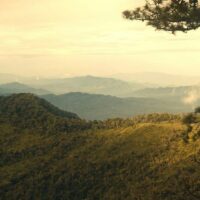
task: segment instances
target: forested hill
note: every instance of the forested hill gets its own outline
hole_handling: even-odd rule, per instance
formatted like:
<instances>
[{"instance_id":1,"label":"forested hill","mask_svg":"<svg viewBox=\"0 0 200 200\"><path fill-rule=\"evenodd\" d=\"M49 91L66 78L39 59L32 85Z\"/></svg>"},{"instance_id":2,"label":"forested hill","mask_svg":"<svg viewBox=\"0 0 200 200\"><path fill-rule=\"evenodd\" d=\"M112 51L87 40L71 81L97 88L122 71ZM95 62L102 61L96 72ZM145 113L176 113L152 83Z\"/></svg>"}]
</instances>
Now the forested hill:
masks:
<instances>
[{"instance_id":1,"label":"forested hill","mask_svg":"<svg viewBox=\"0 0 200 200\"><path fill-rule=\"evenodd\" d=\"M62 130L68 125L73 125L73 123L81 121L79 117L75 114L70 112L63 111L49 103L45 100L38 97L32 94L27 94L16 94L4 97L0 97L0 116L1 120L6 121L6 120L13 125L17 127L24 128L28 128L46 130L54 129L56 127Z\"/></svg>"},{"instance_id":2,"label":"forested hill","mask_svg":"<svg viewBox=\"0 0 200 200\"><path fill-rule=\"evenodd\" d=\"M21 94L16 94L4 97L0 97L0 110L1 114L11 114L13 113L21 115L19 116L24 116L25 113L26 115L26 117L35 117L31 115L33 115L38 113L39 111L42 115L42 113L46 112L55 116L59 117L63 117L69 119L77 119L79 118L76 114L69 112L64 111L59 109L46 101L43 99L36 96L32 94L23 93Z\"/></svg>"},{"instance_id":3,"label":"forested hill","mask_svg":"<svg viewBox=\"0 0 200 200\"><path fill-rule=\"evenodd\" d=\"M77 115L61 111L45 101L30 94L22 94L0 98L0 170L0 200L7 200L87 200L184 200L198 200L200 196L200 168L199 164L200 152L200 127L198 119L199 115L188 115L183 125L182 115L158 114L144 115L125 120L121 119L112 119L104 121L100 121L86 122L78 118Z\"/></svg>"}]
</instances>

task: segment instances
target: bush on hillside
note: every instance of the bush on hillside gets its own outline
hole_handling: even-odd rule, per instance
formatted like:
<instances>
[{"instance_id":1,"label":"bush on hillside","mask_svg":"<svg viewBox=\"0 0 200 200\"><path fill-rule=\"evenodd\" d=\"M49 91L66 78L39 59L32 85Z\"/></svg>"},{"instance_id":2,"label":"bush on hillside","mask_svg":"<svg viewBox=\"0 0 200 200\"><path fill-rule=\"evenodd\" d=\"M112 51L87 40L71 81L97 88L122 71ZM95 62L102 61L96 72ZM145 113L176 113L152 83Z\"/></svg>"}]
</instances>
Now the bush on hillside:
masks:
<instances>
[{"instance_id":1,"label":"bush on hillside","mask_svg":"<svg viewBox=\"0 0 200 200\"><path fill-rule=\"evenodd\" d=\"M188 113L190 114L185 115L182 120L183 124L190 124L195 123L196 119L195 115L192 113Z\"/></svg>"},{"instance_id":2,"label":"bush on hillside","mask_svg":"<svg viewBox=\"0 0 200 200\"><path fill-rule=\"evenodd\" d=\"M195 108L195 112L196 114L200 113L200 107L196 107L198 108Z\"/></svg>"}]
</instances>

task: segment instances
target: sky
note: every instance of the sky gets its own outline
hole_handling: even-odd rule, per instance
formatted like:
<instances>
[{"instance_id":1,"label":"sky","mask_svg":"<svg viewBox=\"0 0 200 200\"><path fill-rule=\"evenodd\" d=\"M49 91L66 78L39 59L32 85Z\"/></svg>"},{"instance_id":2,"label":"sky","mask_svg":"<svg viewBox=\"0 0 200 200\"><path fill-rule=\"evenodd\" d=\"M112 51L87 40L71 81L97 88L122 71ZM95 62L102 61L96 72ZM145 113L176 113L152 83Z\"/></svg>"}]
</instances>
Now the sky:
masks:
<instances>
[{"instance_id":1,"label":"sky","mask_svg":"<svg viewBox=\"0 0 200 200\"><path fill-rule=\"evenodd\" d=\"M200 30L188 32L187 34L181 33L174 35L161 31L157 31L141 22L128 21L122 18L122 11L142 5L146 1L140 0L55 0L0 0L0 73L8 73L29 76L39 76L64 77L82 75L86 74L104 76L121 73L132 73L148 71L187 75L196 75L200 74L200 36Z\"/></svg>"}]
</instances>

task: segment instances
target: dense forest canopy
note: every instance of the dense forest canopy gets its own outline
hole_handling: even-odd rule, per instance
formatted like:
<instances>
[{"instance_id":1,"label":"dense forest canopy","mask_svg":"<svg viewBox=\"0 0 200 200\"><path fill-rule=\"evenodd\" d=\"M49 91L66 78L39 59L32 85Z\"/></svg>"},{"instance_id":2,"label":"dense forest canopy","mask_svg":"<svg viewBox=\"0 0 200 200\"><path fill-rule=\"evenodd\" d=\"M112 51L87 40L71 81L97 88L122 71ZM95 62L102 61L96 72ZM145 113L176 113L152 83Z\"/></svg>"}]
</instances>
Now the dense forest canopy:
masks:
<instances>
[{"instance_id":1,"label":"dense forest canopy","mask_svg":"<svg viewBox=\"0 0 200 200\"><path fill-rule=\"evenodd\" d=\"M157 30L161 30L168 31L174 33L177 31L180 31L185 32L199 28L200 24L200 9L198 0L147 0L145 5L143 7L139 7L133 10L127 10L123 12L123 16L127 19L131 20L135 20L146 21L148 25L153 26Z\"/></svg>"},{"instance_id":2,"label":"dense forest canopy","mask_svg":"<svg viewBox=\"0 0 200 200\"><path fill-rule=\"evenodd\" d=\"M200 130L199 121L200 123L199 108L196 108L194 113L179 115L166 114L168 113L143 115L127 119L110 119L103 121L86 121L79 118L76 114L63 111L53 106L45 100L31 94L16 94L0 98L0 200L30 200L34 199L43 200L79 200L84 199L91 200L95 199L124 200L161 200L183 200L199 199L200 193L199 188L200 184L199 180Z\"/></svg>"}]
</instances>

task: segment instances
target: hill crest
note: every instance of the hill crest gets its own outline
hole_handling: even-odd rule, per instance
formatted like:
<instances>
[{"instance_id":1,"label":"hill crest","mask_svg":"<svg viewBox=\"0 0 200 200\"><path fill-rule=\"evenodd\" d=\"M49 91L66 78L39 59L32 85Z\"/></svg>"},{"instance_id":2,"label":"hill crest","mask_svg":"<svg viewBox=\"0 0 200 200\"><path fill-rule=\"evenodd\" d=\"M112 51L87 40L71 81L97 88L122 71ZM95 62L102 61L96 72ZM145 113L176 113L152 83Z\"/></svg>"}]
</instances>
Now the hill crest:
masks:
<instances>
[{"instance_id":1,"label":"hill crest","mask_svg":"<svg viewBox=\"0 0 200 200\"><path fill-rule=\"evenodd\" d=\"M48 129L48 127L52 127L57 123L62 121L75 120L80 120L80 118L76 114L69 112L61 110L51 104L45 100L34 95L32 94L22 93L20 94L15 94L8 96L4 97L0 97L0 117L4 119L7 119L10 123L20 127L27 128L37 128Z\"/></svg>"}]
</instances>

